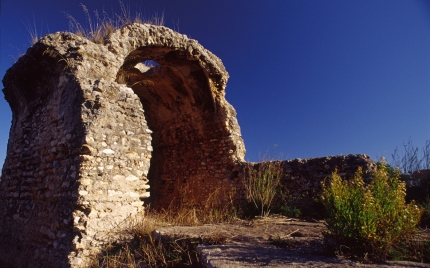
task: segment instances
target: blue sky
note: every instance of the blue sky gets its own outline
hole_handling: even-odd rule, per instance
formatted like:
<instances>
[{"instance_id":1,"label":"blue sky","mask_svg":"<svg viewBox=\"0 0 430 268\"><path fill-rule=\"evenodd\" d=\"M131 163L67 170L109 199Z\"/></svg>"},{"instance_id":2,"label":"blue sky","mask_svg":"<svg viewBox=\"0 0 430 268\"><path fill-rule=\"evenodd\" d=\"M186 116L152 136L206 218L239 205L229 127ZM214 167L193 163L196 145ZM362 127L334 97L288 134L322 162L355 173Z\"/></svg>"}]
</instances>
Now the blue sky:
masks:
<instances>
[{"instance_id":1,"label":"blue sky","mask_svg":"<svg viewBox=\"0 0 430 268\"><path fill-rule=\"evenodd\" d=\"M133 14L138 12L147 17L164 13L165 25L199 41L203 46L221 58L230 76L226 91L226 98L236 108L247 152L245 160L258 161L260 156L277 145L273 153L277 156L282 153L282 159L307 158L332 155L365 153L375 160L383 154L389 160L392 152L410 139L416 147L423 147L430 134L430 1L412 0L372 0L364 1L332 0L324 1L292 0L244 1L222 0L213 1L203 0L151 0L143 1L123 0ZM0 76L3 77L5 72L30 45L30 35L26 27L35 28L42 34L69 30L68 21L64 13L68 13L86 25L86 20L80 4L85 4L90 11L120 12L117 0L94 1L86 0L53 1L49 0L1 0ZM4 98L0 98L0 167L4 161L12 115L9 106Z\"/></svg>"}]
</instances>

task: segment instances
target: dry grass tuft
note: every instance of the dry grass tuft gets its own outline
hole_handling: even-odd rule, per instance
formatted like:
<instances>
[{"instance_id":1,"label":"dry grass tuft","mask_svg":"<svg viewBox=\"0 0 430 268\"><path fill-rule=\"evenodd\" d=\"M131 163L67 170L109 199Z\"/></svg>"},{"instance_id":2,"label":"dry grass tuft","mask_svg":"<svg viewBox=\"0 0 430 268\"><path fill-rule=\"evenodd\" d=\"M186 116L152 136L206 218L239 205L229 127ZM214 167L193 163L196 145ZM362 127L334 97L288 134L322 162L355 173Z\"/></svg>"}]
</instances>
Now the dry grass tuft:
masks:
<instances>
[{"instance_id":1,"label":"dry grass tuft","mask_svg":"<svg viewBox=\"0 0 430 268\"><path fill-rule=\"evenodd\" d=\"M164 15L162 12L161 16L155 15L149 19L144 18L141 13L137 13L133 16L132 16L129 8L126 8L122 1L119 2L121 13L119 14L115 13L112 19L103 9L101 16L97 10L94 11L94 20L92 17L87 7L83 3L81 6L86 16L88 27L83 27L72 15L65 13L69 21L69 30L80 36L87 38L96 43L102 44L105 38L116 30L131 24L136 23L158 25L164 25Z\"/></svg>"},{"instance_id":2,"label":"dry grass tuft","mask_svg":"<svg viewBox=\"0 0 430 268\"><path fill-rule=\"evenodd\" d=\"M229 222L235 218L236 218L237 214L233 205L233 201L235 193L234 189L230 190L227 195L220 189L214 190L207 198L203 204L198 203L193 197L189 195L190 191L187 184L180 189L180 200L173 200L168 208L157 212L159 219L167 224L191 226L196 226L204 224L211 224L225 222Z\"/></svg>"},{"instance_id":3,"label":"dry grass tuft","mask_svg":"<svg viewBox=\"0 0 430 268\"><path fill-rule=\"evenodd\" d=\"M159 211L151 210L147 207L145 213L133 219L129 219L125 225L121 230L120 237L128 237L127 242L111 245L92 263L91 267L119 267L176 267L180 266L195 267L200 267L199 256L196 247L199 243L212 244L222 244L226 242L226 236L220 233L217 233L200 239L178 238L167 240L155 235L156 228L160 226L177 225L183 225L194 226L209 223L218 223L231 221L235 216L235 212L231 202L223 202L219 203L219 200L225 201L221 194L221 189L217 189L209 195L203 206L198 204L194 199L185 193L189 193L187 185L181 189L180 202L175 206L173 201L168 209ZM228 197L231 201L235 191L230 191Z\"/></svg>"},{"instance_id":4,"label":"dry grass tuft","mask_svg":"<svg viewBox=\"0 0 430 268\"><path fill-rule=\"evenodd\" d=\"M40 26L40 29L38 30L36 22L34 15L33 16L33 21L30 23L26 18L25 22L23 21L24 26L26 30L29 35L30 39L29 40L30 44L33 45L38 42L41 37L43 30L42 32L43 20Z\"/></svg>"},{"instance_id":5,"label":"dry grass tuft","mask_svg":"<svg viewBox=\"0 0 430 268\"><path fill-rule=\"evenodd\" d=\"M154 235L157 226L164 223L164 221L160 223L160 215L152 213L148 210L145 214L128 221L126 228L122 228L119 232L120 237L129 237L127 241L120 243L114 243L107 247L90 266L94 268L99 267L113 268L132 267L175 267L179 264L183 264L190 267L197 267L198 259L198 254L192 241L178 239L170 241L164 241Z\"/></svg>"},{"instance_id":6,"label":"dry grass tuft","mask_svg":"<svg viewBox=\"0 0 430 268\"><path fill-rule=\"evenodd\" d=\"M74 33L79 36L87 38L95 43L102 44L105 38L117 30L134 23L145 24L149 24L161 26L165 25L164 12L159 15L156 12L151 18L145 18L140 12L136 12L136 14L132 15L130 9L125 6L123 2L119 0L120 13L114 13L111 17L104 9L100 14L97 10L93 11L94 15L91 15L89 10L84 4L80 4L81 7L86 16L86 22L87 26L85 28L72 14L64 13L69 22L69 31ZM41 37L42 29L38 30L36 24L34 16L32 24L27 21L24 24L30 38L29 40L32 46L33 45L38 42Z\"/></svg>"}]
</instances>

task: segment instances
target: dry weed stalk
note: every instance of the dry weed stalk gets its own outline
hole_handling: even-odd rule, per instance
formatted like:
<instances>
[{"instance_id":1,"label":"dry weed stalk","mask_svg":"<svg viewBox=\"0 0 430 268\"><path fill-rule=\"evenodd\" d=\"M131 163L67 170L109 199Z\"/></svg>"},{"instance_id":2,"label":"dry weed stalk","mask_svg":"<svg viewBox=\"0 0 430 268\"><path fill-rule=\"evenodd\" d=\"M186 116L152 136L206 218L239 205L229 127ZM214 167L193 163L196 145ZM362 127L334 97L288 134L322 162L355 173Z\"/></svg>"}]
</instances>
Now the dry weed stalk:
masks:
<instances>
[{"instance_id":1,"label":"dry weed stalk","mask_svg":"<svg viewBox=\"0 0 430 268\"><path fill-rule=\"evenodd\" d=\"M83 4L80 5L85 13L88 26L87 28L83 27L72 15L65 13L66 17L69 21L69 30L80 36L87 38L96 43L102 44L105 38L116 30L133 23L148 24L156 25L160 26L164 25L164 12L159 17L157 13L151 19L146 19L142 17L141 13L136 13L133 17L130 12L130 9L126 8L121 0L119 2L121 13L119 14L115 13L112 19L103 9L102 17L96 9L94 12L95 21L93 21L92 17L87 7Z\"/></svg>"},{"instance_id":2,"label":"dry weed stalk","mask_svg":"<svg viewBox=\"0 0 430 268\"><path fill-rule=\"evenodd\" d=\"M248 202L252 202L259 211L261 217L267 217L270 213L272 203L277 192L279 188L283 172L280 161L267 161L259 163L255 166L248 166L245 170L245 176L243 182L245 189Z\"/></svg>"},{"instance_id":3,"label":"dry weed stalk","mask_svg":"<svg viewBox=\"0 0 430 268\"><path fill-rule=\"evenodd\" d=\"M34 15L33 16L33 21L32 26L27 20L27 18L25 23L23 22L24 25L28 34L30 35L30 44L33 45L38 42L39 38L40 39L42 31L42 22L40 30L38 32L37 28Z\"/></svg>"}]
</instances>

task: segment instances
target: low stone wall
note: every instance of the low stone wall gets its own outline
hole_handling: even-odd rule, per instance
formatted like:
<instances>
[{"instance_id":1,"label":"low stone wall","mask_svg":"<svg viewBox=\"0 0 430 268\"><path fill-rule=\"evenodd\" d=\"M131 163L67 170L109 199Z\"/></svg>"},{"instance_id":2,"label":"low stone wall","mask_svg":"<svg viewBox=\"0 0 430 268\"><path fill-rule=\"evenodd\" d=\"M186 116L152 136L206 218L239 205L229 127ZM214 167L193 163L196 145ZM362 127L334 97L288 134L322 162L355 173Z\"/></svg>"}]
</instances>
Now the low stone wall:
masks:
<instances>
[{"instance_id":1,"label":"low stone wall","mask_svg":"<svg viewBox=\"0 0 430 268\"><path fill-rule=\"evenodd\" d=\"M321 157L317 158L297 159L281 161L277 161L280 165L282 172L281 182L282 192L284 196L289 198L289 201L298 206L305 206L308 204L313 204L314 199L319 197L321 193L321 183L328 179L336 170L343 179L351 179L360 166L362 169L364 178L369 180L372 173L376 172L376 164L368 155L361 154L350 155ZM260 168L263 163L241 163L241 172L236 181L236 190L238 194L238 199L239 203L245 202L245 190L243 182L247 170ZM280 200L276 200L273 202L280 202Z\"/></svg>"}]
</instances>

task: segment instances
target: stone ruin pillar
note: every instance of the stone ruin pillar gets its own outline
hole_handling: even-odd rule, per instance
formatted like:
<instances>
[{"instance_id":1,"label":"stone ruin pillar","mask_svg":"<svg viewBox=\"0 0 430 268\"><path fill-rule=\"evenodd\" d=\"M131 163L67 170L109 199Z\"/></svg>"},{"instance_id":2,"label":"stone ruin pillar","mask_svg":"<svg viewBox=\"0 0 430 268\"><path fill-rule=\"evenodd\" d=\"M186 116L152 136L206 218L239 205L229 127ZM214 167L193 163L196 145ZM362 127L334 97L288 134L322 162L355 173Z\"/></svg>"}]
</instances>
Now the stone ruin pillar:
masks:
<instances>
[{"instance_id":1,"label":"stone ruin pillar","mask_svg":"<svg viewBox=\"0 0 430 268\"><path fill-rule=\"evenodd\" d=\"M144 200L149 196L149 186L151 186L152 203L159 207L166 207L178 196L180 188L185 184L193 190L196 200L203 202L207 194L217 188L230 187L235 175L236 163L243 161L245 151L234 109L224 98L228 75L220 59L202 47L198 42L162 26L133 24L116 31L99 44L71 33L60 32L46 36L30 48L7 72L3 80L5 98L9 102L13 115L7 155L0 184L0 266L5 267L82 267L106 244L119 237L114 233L126 220L142 213ZM147 60L154 60L158 65L151 69L141 63Z\"/></svg>"}]
</instances>

